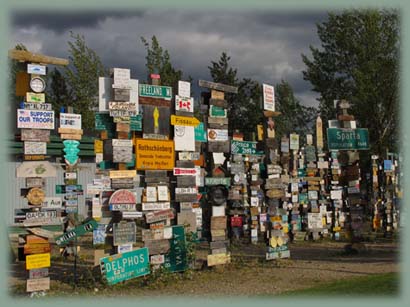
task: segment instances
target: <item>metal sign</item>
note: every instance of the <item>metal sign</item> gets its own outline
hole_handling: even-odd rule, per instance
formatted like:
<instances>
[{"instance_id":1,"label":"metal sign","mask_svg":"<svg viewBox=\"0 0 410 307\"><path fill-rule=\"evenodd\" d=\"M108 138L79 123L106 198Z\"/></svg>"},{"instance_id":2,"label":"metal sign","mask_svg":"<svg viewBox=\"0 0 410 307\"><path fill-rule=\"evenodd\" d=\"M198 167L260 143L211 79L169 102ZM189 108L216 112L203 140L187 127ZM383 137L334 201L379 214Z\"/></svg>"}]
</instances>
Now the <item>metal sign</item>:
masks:
<instances>
[{"instance_id":1,"label":"metal sign","mask_svg":"<svg viewBox=\"0 0 410 307\"><path fill-rule=\"evenodd\" d=\"M256 148L257 142L253 142L241 141L232 140L231 143L231 153L234 154L250 154L254 155L256 154L260 154L257 150Z\"/></svg>"},{"instance_id":2,"label":"metal sign","mask_svg":"<svg viewBox=\"0 0 410 307\"><path fill-rule=\"evenodd\" d=\"M80 150L78 147L80 143L79 141L73 140L65 140L63 141L64 147L63 151L65 152L64 158L70 163L68 164L74 165L78 160L78 154Z\"/></svg>"},{"instance_id":3,"label":"metal sign","mask_svg":"<svg viewBox=\"0 0 410 307\"><path fill-rule=\"evenodd\" d=\"M50 140L50 130L46 130L26 129L22 129L21 132L21 141L25 141L42 142L49 142Z\"/></svg>"},{"instance_id":4,"label":"metal sign","mask_svg":"<svg viewBox=\"0 0 410 307\"><path fill-rule=\"evenodd\" d=\"M140 84L139 87L139 96L144 97L149 97L160 98L168 100L172 100L172 88L167 86L161 86L144 84Z\"/></svg>"},{"instance_id":5,"label":"metal sign","mask_svg":"<svg viewBox=\"0 0 410 307\"><path fill-rule=\"evenodd\" d=\"M165 255L164 263L164 267L171 272L178 272L187 270L188 266L187 255L187 249L186 244L185 231L184 226L180 225L176 226L172 226L172 237L170 241L170 249L169 253Z\"/></svg>"},{"instance_id":6,"label":"metal sign","mask_svg":"<svg viewBox=\"0 0 410 307\"><path fill-rule=\"evenodd\" d=\"M211 117L219 117L226 118L227 116L227 109L220 107L212 105L211 104L209 113Z\"/></svg>"},{"instance_id":7,"label":"metal sign","mask_svg":"<svg viewBox=\"0 0 410 307\"><path fill-rule=\"evenodd\" d=\"M175 125L174 128L174 135L175 151L195 151L195 136L194 127L190 126L179 126Z\"/></svg>"},{"instance_id":8,"label":"metal sign","mask_svg":"<svg viewBox=\"0 0 410 307\"><path fill-rule=\"evenodd\" d=\"M44 253L40 254L35 254L26 256L26 270L28 270L40 268L50 267L50 253Z\"/></svg>"},{"instance_id":9,"label":"metal sign","mask_svg":"<svg viewBox=\"0 0 410 307\"><path fill-rule=\"evenodd\" d=\"M117 283L123 281L145 275L150 274L149 256L147 248L142 248L136 250L106 257L100 259L100 266L102 274L104 275L109 285L112 285Z\"/></svg>"},{"instance_id":10,"label":"metal sign","mask_svg":"<svg viewBox=\"0 0 410 307\"><path fill-rule=\"evenodd\" d=\"M97 222L95 220L91 219L83 224L76 227L72 230L68 231L62 235L56 238L55 239L57 245L60 246L67 244L69 242L79 236L81 236L88 232L90 232L97 228L98 226Z\"/></svg>"},{"instance_id":11,"label":"metal sign","mask_svg":"<svg viewBox=\"0 0 410 307\"><path fill-rule=\"evenodd\" d=\"M264 110L273 111L274 113L275 109L275 104L274 87L270 85L266 84L263 84L263 94Z\"/></svg>"},{"instance_id":12,"label":"metal sign","mask_svg":"<svg viewBox=\"0 0 410 307\"><path fill-rule=\"evenodd\" d=\"M328 128L327 131L328 142L328 146L330 150L369 150L369 140L368 129L360 128L354 129L332 128Z\"/></svg>"},{"instance_id":13,"label":"metal sign","mask_svg":"<svg viewBox=\"0 0 410 307\"><path fill-rule=\"evenodd\" d=\"M124 189L122 189L115 191L111 196L108 203L113 204L135 204L136 202L136 198L134 193L128 190Z\"/></svg>"},{"instance_id":14,"label":"metal sign","mask_svg":"<svg viewBox=\"0 0 410 307\"><path fill-rule=\"evenodd\" d=\"M145 215L147 224L148 223L152 223L160 221L174 218L174 214L172 209L168 209L166 210L158 211L154 212L150 212Z\"/></svg>"},{"instance_id":15,"label":"metal sign","mask_svg":"<svg viewBox=\"0 0 410 307\"><path fill-rule=\"evenodd\" d=\"M204 123L202 122L200 122L194 129L195 137L195 141L200 142L207 142L207 134L204 127Z\"/></svg>"},{"instance_id":16,"label":"metal sign","mask_svg":"<svg viewBox=\"0 0 410 307\"><path fill-rule=\"evenodd\" d=\"M164 140L162 141L152 140L136 139L135 151L136 153L136 170L173 170L175 161L174 142L172 141Z\"/></svg>"},{"instance_id":17,"label":"metal sign","mask_svg":"<svg viewBox=\"0 0 410 307\"><path fill-rule=\"evenodd\" d=\"M23 105L22 105L24 109L35 110L51 111L52 109L52 105L49 103L33 103L23 102Z\"/></svg>"},{"instance_id":18,"label":"metal sign","mask_svg":"<svg viewBox=\"0 0 410 307\"><path fill-rule=\"evenodd\" d=\"M30 87L34 92L39 93L43 92L45 90L46 86L45 80L40 77L32 77L30 81Z\"/></svg>"},{"instance_id":19,"label":"metal sign","mask_svg":"<svg viewBox=\"0 0 410 307\"><path fill-rule=\"evenodd\" d=\"M221 185L230 186L231 182L231 178L227 177L205 177L205 185L208 186Z\"/></svg>"},{"instance_id":20,"label":"metal sign","mask_svg":"<svg viewBox=\"0 0 410 307\"><path fill-rule=\"evenodd\" d=\"M107 130L109 131L114 130L114 124L112 118L108 113L95 113L95 129L98 130Z\"/></svg>"},{"instance_id":21,"label":"metal sign","mask_svg":"<svg viewBox=\"0 0 410 307\"><path fill-rule=\"evenodd\" d=\"M193 117L171 115L171 125L188 126L197 126L200 122L197 118Z\"/></svg>"},{"instance_id":22,"label":"metal sign","mask_svg":"<svg viewBox=\"0 0 410 307\"><path fill-rule=\"evenodd\" d=\"M61 113L60 114L60 128L80 129L81 129L82 125L81 124L81 114Z\"/></svg>"},{"instance_id":23,"label":"metal sign","mask_svg":"<svg viewBox=\"0 0 410 307\"><path fill-rule=\"evenodd\" d=\"M226 129L207 129L207 138L209 142L218 141L228 141L228 130Z\"/></svg>"},{"instance_id":24,"label":"metal sign","mask_svg":"<svg viewBox=\"0 0 410 307\"><path fill-rule=\"evenodd\" d=\"M62 207L62 199L58 197L45 197L43 201L42 206L43 208L54 209L58 209Z\"/></svg>"},{"instance_id":25,"label":"metal sign","mask_svg":"<svg viewBox=\"0 0 410 307\"><path fill-rule=\"evenodd\" d=\"M142 115L138 114L138 115L130 117L130 130L133 131L142 131Z\"/></svg>"},{"instance_id":26,"label":"metal sign","mask_svg":"<svg viewBox=\"0 0 410 307\"><path fill-rule=\"evenodd\" d=\"M39 111L35 110L17 109L17 128L46 129L54 130L54 111Z\"/></svg>"},{"instance_id":27,"label":"metal sign","mask_svg":"<svg viewBox=\"0 0 410 307\"><path fill-rule=\"evenodd\" d=\"M31 278L27 280L26 288L26 292L34 292L48 290L50 289L50 279L49 277L45 277L43 278L39 278L31 279Z\"/></svg>"}]
</instances>

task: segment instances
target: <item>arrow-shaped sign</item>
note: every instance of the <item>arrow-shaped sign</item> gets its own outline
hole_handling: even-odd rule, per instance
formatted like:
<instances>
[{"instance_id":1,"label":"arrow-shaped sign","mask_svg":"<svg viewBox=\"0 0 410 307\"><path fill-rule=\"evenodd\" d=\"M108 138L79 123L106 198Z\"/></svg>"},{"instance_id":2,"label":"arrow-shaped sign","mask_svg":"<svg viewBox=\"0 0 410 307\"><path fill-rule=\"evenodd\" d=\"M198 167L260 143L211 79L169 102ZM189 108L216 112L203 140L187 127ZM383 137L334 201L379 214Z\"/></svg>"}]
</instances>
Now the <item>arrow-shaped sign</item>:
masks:
<instances>
[{"instance_id":1,"label":"arrow-shaped sign","mask_svg":"<svg viewBox=\"0 0 410 307\"><path fill-rule=\"evenodd\" d=\"M197 118L193 117L178 116L172 115L171 115L171 125L186 126L192 126L196 127L200 122Z\"/></svg>"}]
</instances>

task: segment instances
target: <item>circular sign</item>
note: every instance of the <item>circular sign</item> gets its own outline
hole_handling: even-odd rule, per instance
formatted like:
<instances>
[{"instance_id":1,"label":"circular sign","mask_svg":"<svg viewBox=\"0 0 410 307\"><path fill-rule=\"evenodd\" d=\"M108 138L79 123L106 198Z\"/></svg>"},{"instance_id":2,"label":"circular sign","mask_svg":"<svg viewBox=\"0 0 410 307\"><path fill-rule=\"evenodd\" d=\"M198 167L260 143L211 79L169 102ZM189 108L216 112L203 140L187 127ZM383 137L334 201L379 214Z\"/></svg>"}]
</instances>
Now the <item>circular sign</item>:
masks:
<instances>
[{"instance_id":1,"label":"circular sign","mask_svg":"<svg viewBox=\"0 0 410 307\"><path fill-rule=\"evenodd\" d=\"M42 189L38 188L31 188L27 195L27 198L30 204L38 206L42 204L45 198L45 193Z\"/></svg>"},{"instance_id":2,"label":"circular sign","mask_svg":"<svg viewBox=\"0 0 410 307\"><path fill-rule=\"evenodd\" d=\"M31 79L30 83L30 87L34 92L39 93L43 92L44 91L46 86L45 82L42 78L38 77L35 77Z\"/></svg>"}]
</instances>

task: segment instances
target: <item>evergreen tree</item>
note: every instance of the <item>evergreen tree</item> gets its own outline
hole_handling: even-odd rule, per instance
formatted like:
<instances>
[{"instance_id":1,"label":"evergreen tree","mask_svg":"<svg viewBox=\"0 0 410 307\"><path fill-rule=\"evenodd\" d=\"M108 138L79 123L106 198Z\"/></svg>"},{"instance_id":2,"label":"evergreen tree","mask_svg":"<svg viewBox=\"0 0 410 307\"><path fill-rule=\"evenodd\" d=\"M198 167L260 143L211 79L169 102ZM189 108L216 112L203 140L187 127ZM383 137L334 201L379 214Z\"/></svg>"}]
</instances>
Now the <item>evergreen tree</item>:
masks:
<instances>
[{"instance_id":1,"label":"evergreen tree","mask_svg":"<svg viewBox=\"0 0 410 307\"><path fill-rule=\"evenodd\" d=\"M55 116L58 117L60 112L61 107L65 107L71 105L72 100L73 100L71 91L67 88L66 80L58 69L54 68L54 69L48 76L50 80L47 95L47 101L52 104L53 109L55 112Z\"/></svg>"}]
</instances>

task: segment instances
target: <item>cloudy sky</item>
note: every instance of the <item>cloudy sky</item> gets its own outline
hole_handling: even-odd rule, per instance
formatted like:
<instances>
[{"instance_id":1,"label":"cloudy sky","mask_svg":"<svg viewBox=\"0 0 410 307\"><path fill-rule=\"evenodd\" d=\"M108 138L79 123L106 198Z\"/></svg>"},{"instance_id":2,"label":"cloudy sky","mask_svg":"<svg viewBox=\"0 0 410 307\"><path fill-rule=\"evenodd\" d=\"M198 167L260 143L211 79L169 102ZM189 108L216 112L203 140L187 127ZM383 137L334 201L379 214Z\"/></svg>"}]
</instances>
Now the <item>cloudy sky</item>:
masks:
<instances>
[{"instance_id":1,"label":"cloudy sky","mask_svg":"<svg viewBox=\"0 0 410 307\"><path fill-rule=\"evenodd\" d=\"M138 79L145 79L146 74L145 63L146 50L141 41L140 36L150 39L154 35L158 38L160 45L169 51L173 65L184 72L184 76L192 75L195 85L198 79L211 80L208 67L212 61L217 61L224 50L231 58L230 64L238 70L239 78L252 78L262 83L277 84L283 79L289 82L293 88L296 96L303 104L317 106L317 94L311 91L310 83L303 80L302 73L305 67L301 59L302 52L310 56L309 45L321 46L316 31L316 24L326 20L328 12L322 11L294 12L278 11L215 11L193 10L188 11L151 9L112 12L104 11L93 11L64 13L54 12L36 13L12 12L11 17L12 22L9 48L14 47L18 43L23 43L31 51L58 57L68 57L68 43L70 39L69 30L84 35L88 46L95 50L107 68L114 67L130 68L132 77Z\"/></svg>"}]
</instances>

